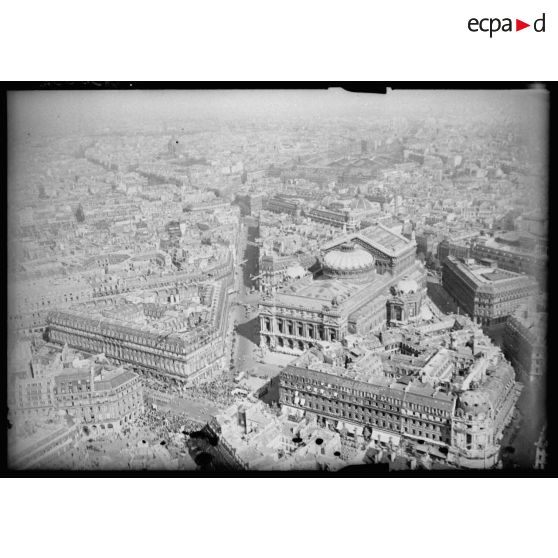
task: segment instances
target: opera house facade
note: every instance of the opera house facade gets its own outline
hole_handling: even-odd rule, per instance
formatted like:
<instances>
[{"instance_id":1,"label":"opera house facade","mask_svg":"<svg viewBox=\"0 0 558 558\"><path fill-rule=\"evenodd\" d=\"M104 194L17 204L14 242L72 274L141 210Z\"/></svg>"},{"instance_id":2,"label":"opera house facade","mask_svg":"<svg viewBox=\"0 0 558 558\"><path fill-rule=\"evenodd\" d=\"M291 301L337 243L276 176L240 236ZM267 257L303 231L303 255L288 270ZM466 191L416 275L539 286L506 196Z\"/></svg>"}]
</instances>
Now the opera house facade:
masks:
<instances>
[{"instance_id":1,"label":"opera house facade","mask_svg":"<svg viewBox=\"0 0 558 558\"><path fill-rule=\"evenodd\" d=\"M322 247L320 258L321 268L316 274L306 276L284 287L273 290L265 296L259 306L260 326L260 346L270 350L292 354L299 354L314 346L317 341L341 341L348 334L380 331L387 326L389 302L397 292L413 293L413 312L398 312L398 318L416 313L417 305L425 294L426 278L422 264L415 259L416 243L381 225L375 225L360 231L344 235Z\"/></svg>"}]
</instances>

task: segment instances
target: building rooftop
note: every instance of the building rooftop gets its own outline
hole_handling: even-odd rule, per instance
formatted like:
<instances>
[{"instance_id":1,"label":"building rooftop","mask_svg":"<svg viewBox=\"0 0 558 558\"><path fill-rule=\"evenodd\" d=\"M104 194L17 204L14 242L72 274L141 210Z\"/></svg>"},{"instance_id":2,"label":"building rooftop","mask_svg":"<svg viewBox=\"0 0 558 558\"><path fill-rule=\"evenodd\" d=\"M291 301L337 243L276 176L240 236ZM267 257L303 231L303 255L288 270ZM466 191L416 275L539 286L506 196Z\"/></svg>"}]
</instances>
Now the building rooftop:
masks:
<instances>
[{"instance_id":1,"label":"building rooftop","mask_svg":"<svg viewBox=\"0 0 558 558\"><path fill-rule=\"evenodd\" d=\"M359 293L363 294L371 289L376 289L382 286L383 282L379 276L365 284L359 284L344 280L318 278L310 282L302 281L293 284L277 292L266 301L281 306L304 308L314 311L322 311L326 305L333 312L358 297ZM334 298L340 307L333 305ZM266 302L265 298L262 302Z\"/></svg>"},{"instance_id":2,"label":"building rooftop","mask_svg":"<svg viewBox=\"0 0 558 558\"><path fill-rule=\"evenodd\" d=\"M45 421L40 423L36 422L27 424L22 430L21 426L17 432L12 432L9 438L9 451L10 459L14 464L23 457L31 450L41 447L56 439L66 433L72 426L71 421L59 421L51 422Z\"/></svg>"},{"instance_id":3,"label":"building rooftop","mask_svg":"<svg viewBox=\"0 0 558 558\"><path fill-rule=\"evenodd\" d=\"M447 261L457 268L459 272L477 285L486 287L503 285L507 283L515 284L519 282L525 283L525 285L534 284L535 280L526 275L505 270L496 267L492 267L478 263L465 263L450 255Z\"/></svg>"},{"instance_id":4,"label":"building rooftop","mask_svg":"<svg viewBox=\"0 0 558 558\"><path fill-rule=\"evenodd\" d=\"M344 243L356 240L366 245L376 249L391 256L396 256L401 254L415 245L410 240L380 224L376 224L366 228L356 233L349 234L342 238L333 241L323 247L324 252L330 250Z\"/></svg>"},{"instance_id":5,"label":"building rooftop","mask_svg":"<svg viewBox=\"0 0 558 558\"><path fill-rule=\"evenodd\" d=\"M375 264L374 257L367 251L351 243L347 243L342 245L337 249L329 251L325 256L323 263L325 268L338 272L348 272L373 269Z\"/></svg>"},{"instance_id":6,"label":"building rooftop","mask_svg":"<svg viewBox=\"0 0 558 558\"><path fill-rule=\"evenodd\" d=\"M490 269L489 271L485 271L481 269L477 270L473 269L473 272L478 276L476 277L481 277L491 282L496 282L500 281L514 277L514 275L512 275L508 272L501 269Z\"/></svg>"},{"instance_id":7,"label":"building rooftop","mask_svg":"<svg viewBox=\"0 0 558 558\"><path fill-rule=\"evenodd\" d=\"M330 279L319 279L297 291L296 294L300 296L310 297L330 303L333 298L337 298L337 301L340 303L353 295L363 288L359 285L349 282Z\"/></svg>"}]
</instances>

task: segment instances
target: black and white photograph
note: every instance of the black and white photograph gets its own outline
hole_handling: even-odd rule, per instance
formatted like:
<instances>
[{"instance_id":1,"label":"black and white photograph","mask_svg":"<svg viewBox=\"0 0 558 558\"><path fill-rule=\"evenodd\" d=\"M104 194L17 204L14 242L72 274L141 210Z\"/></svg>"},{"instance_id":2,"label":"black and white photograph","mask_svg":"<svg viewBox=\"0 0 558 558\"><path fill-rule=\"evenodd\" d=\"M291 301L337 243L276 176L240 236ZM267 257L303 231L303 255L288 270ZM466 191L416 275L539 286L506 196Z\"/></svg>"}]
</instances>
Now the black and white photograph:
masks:
<instances>
[{"instance_id":1,"label":"black and white photograph","mask_svg":"<svg viewBox=\"0 0 558 558\"><path fill-rule=\"evenodd\" d=\"M553 311L552 211L555 204L558 40L554 3L499 0L373 2L369 0L157 0L97 0L93 2L23 0L3 4L0 40L0 206L4 234L3 377L0 387L1 552L10 557L253 558L417 558L552 557L555 553L557 481Z\"/></svg>"},{"instance_id":2,"label":"black and white photograph","mask_svg":"<svg viewBox=\"0 0 558 558\"><path fill-rule=\"evenodd\" d=\"M62 471L71 474L155 472L204 476L303 473L372 475L511 474L544 472L548 465L547 394L549 92L543 84L496 88L436 86L374 87L190 87L88 83L77 86L46 83L7 91L7 324L7 466L12 473Z\"/></svg>"}]
</instances>

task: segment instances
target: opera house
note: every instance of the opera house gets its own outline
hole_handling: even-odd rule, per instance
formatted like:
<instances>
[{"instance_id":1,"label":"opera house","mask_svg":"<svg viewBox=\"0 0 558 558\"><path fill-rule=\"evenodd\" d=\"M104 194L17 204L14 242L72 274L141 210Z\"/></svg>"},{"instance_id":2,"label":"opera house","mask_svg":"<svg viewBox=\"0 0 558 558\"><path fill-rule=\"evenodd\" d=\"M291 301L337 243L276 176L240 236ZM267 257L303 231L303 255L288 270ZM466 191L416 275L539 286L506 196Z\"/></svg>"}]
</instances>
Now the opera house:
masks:
<instances>
[{"instance_id":1,"label":"opera house","mask_svg":"<svg viewBox=\"0 0 558 558\"><path fill-rule=\"evenodd\" d=\"M314 276L307 275L285 287L274 289L263 298L259 306L260 324L260 345L270 350L292 354L299 354L312 347L318 341L337 341L352 333L364 333L381 330L387 326L389 312L390 320L404 321L418 315L426 289L426 276L422 264L415 259L416 243L381 225L375 225L360 231L346 234L322 247L320 258L321 268Z\"/></svg>"}]
</instances>

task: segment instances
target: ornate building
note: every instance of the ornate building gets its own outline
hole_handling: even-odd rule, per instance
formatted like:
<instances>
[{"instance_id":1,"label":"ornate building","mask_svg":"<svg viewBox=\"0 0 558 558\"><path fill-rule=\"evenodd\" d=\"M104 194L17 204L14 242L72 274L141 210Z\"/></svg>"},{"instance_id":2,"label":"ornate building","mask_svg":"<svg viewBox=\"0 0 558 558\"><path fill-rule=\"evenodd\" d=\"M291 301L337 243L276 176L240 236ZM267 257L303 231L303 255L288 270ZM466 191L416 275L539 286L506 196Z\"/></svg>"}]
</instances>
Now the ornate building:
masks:
<instances>
[{"instance_id":1,"label":"ornate building","mask_svg":"<svg viewBox=\"0 0 558 558\"><path fill-rule=\"evenodd\" d=\"M387 320L390 324L414 322L421 317L421 309L424 296L423 289L420 288L417 282L411 279L403 279L390 289L393 296L387 300Z\"/></svg>"},{"instance_id":2,"label":"ornate building","mask_svg":"<svg viewBox=\"0 0 558 558\"><path fill-rule=\"evenodd\" d=\"M51 342L68 345L79 350L95 354L103 352L110 359L132 365L135 370L169 380L195 383L210 377L223 369L225 356L225 341L229 311L227 280L221 282L209 284L212 288L207 296L207 319L197 325L191 324L187 331L175 332L173 324L168 330L161 330L147 324L139 324L114 317L108 318L93 307L84 307L66 311L52 312L48 320L48 337Z\"/></svg>"},{"instance_id":3,"label":"ornate building","mask_svg":"<svg viewBox=\"0 0 558 558\"><path fill-rule=\"evenodd\" d=\"M68 420L45 425L38 431L33 432L26 436L21 433L21 427L16 427L16 432L10 432L12 438L8 442L8 461L10 468L16 470L57 468L60 457L72 449L80 438L80 426Z\"/></svg>"},{"instance_id":4,"label":"ornate building","mask_svg":"<svg viewBox=\"0 0 558 558\"><path fill-rule=\"evenodd\" d=\"M520 305L533 299L537 293L538 287L535 280L527 276L500 269L491 261L476 263L470 259L467 264L449 255L444 264L442 278L444 288L467 314L479 323L486 326L504 322Z\"/></svg>"},{"instance_id":5,"label":"ornate building","mask_svg":"<svg viewBox=\"0 0 558 558\"><path fill-rule=\"evenodd\" d=\"M503 429L510 419L517 399L515 392L515 377L513 369L505 363L500 363L498 366L486 369L482 375L472 387L459 395L452 422L452 448L455 454L456 465L464 467L481 468L492 467L497 463Z\"/></svg>"},{"instance_id":6,"label":"ornate building","mask_svg":"<svg viewBox=\"0 0 558 558\"><path fill-rule=\"evenodd\" d=\"M94 357L82 360L79 355L65 347L61 352L55 354L54 358L34 357L31 361L31 367L25 375L19 375L14 378L9 390L9 401L10 415L16 422L20 419L48 419L52 420L64 415L75 421L91 425L96 430L117 429L143 412L143 390L140 376L131 370L120 367L110 366L104 357L100 359Z\"/></svg>"},{"instance_id":7,"label":"ornate building","mask_svg":"<svg viewBox=\"0 0 558 558\"><path fill-rule=\"evenodd\" d=\"M361 333L383 329L387 324L387 301L390 296L390 288L404 278L416 285L418 299L425 288L425 274L421 264L415 261L415 243L380 225L376 225L358 233L350 233L322 247L322 272L313 277L307 276L285 287L267 295L260 304L260 345L271 350L298 355L319 341L335 341L343 339L348 333ZM413 305L408 302L408 313Z\"/></svg>"},{"instance_id":8,"label":"ornate building","mask_svg":"<svg viewBox=\"0 0 558 558\"><path fill-rule=\"evenodd\" d=\"M543 376L546 368L546 354L547 350L546 329L547 313L537 312L535 308L522 304L507 321L504 329L503 346L504 353L520 376L529 380L534 380Z\"/></svg>"},{"instance_id":9,"label":"ornate building","mask_svg":"<svg viewBox=\"0 0 558 558\"><path fill-rule=\"evenodd\" d=\"M341 209L341 210L322 208L314 208L303 211L305 216L314 221L340 228L344 228L349 231L354 231L360 226L360 219L354 212L349 209Z\"/></svg>"},{"instance_id":10,"label":"ornate building","mask_svg":"<svg viewBox=\"0 0 558 558\"><path fill-rule=\"evenodd\" d=\"M535 248L535 246L520 246L518 241L517 243L509 244L492 239L479 238L472 244L471 251L472 258L483 259L489 258L495 260L500 268L517 273L525 273L534 276L540 283L544 282L547 268L547 258L545 254Z\"/></svg>"},{"instance_id":11,"label":"ornate building","mask_svg":"<svg viewBox=\"0 0 558 558\"><path fill-rule=\"evenodd\" d=\"M120 429L122 425L132 420L143 412L143 389L139 375L129 370L120 369L112 370L105 370L101 367L92 367L89 371L69 369L55 377L54 394L58 409L64 410L66 414L83 423L90 424L94 432L100 430Z\"/></svg>"},{"instance_id":12,"label":"ornate building","mask_svg":"<svg viewBox=\"0 0 558 558\"><path fill-rule=\"evenodd\" d=\"M441 263L443 264L450 255L460 259L467 259L471 257L471 247L468 239L458 240L452 240L445 238L437 245L437 256Z\"/></svg>"},{"instance_id":13,"label":"ornate building","mask_svg":"<svg viewBox=\"0 0 558 558\"><path fill-rule=\"evenodd\" d=\"M377 356L361 350L357 357L351 349L340 346L310 350L285 368L280 375L279 400L285 414L299 420L305 418L316 421L318 425L339 431L347 431L357 440L400 451L427 452L439 461L465 468L490 468L497 464L503 430L510 420L519 393L512 368L500 356L490 357L481 352L473 355L470 351L465 363L460 356L461 349L440 349L430 356L427 352L413 367L410 357L403 357L409 363L400 362L395 373L389 354L377 367ZM386 352L392 340L384 340Z\"/></svg>"},{"instance_id":14,"label":"ornate building","mask_svg":"<svg viewBox=\"0 0 558 558\"><path fill-rule=\"evenodd\" d=\"M296 215L300 215L301 211L301 206L299 200L293 200L291 201L281 196L274 196L276 197L270 198L264 206L266 210L271 211L277 213L287 213L294 216Z\"/></svg>"},{"instance_id":15,"label":"ornate building","mask_svg":"<svg viewBox=\"0 0 558 558\"><path fill-rule=\"evenodd\" d=\"M308 273L301 265L298 258L294 255L281 256L273 252L271 253L262 255L259 260L258 276L256 275L258 291L263 292L270 293L282 285L286 281L302 277Z\"/></svg>"},{"instance_id":16,"label":"ornate building","mask_svg":"<svg viewBox=\"0 0 558 558\"><path fill-rule=\"evenodd\" d=\"M322 268L324 276L333 279L347 280L357 283L366 283L372 281L375 275L375 261L373 256L369 252L352 242L348 242L341 245L337 248L326 253L323 259Z\"/></svg>"}]
</instances>

